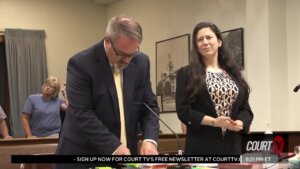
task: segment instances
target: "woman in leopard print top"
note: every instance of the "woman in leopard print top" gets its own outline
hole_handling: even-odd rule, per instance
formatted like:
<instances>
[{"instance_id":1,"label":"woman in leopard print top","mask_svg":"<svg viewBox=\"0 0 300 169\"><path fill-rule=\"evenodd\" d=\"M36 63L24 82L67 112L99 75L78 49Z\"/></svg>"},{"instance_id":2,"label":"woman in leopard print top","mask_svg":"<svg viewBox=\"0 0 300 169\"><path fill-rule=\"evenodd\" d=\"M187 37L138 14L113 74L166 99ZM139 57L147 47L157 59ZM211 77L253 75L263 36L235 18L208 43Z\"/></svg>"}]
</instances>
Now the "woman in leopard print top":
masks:
<instances>
[{"instance_id":1,"label":"woman in leopard print top","mask_svg":"<svg viewBox=\"0 0 300 169\"><path fill-rule=\"evenodd\" d=\"M208 155L237 155L241 154L241 139L242 133L247 133L253 118L253 114L248 102L249 94L250 90L248 85L241 73L240 69L234 61L226 52L222 44L223 40L220 31L215 24L207 22L201 22L195 26L193 33L191 58L189 65L178 70L177 75L176 100L176 106L178 117L187 127L187 134L186 139L185 154Z\"/></svg>"}]
</instances>

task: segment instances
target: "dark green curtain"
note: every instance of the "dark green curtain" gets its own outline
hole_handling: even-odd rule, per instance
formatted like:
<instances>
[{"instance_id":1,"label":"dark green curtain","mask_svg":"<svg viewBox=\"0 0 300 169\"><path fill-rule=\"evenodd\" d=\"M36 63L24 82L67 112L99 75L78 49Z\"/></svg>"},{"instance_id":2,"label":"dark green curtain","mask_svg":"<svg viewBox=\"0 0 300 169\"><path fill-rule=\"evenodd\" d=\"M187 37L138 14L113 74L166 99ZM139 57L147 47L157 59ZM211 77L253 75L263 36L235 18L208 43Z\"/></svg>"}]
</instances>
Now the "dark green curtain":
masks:
<instances>
[{"instance_id":1,"label":"dark green curtain","mask_svg":"<svg viewBox=\"0 0 300 169\"><path fill-rule=\"evenodd\" d=\"M4 88L5 78L4 79L5 73L6 64L5 55L5 48L4 43L1 43L0 41L0 105L3 106L4 104L4 90L5 92Z\"/></svg>"},{"instance_id":2,"label":"dark green curtain","mask_svg":"<svg viewBox=\"0 0 300 169\"><path fill-rule=\"evenodd\" d=\"M13 136L18 137L24 136L23 129L20 116L26 99L30 94L39 93L42 85L47 76L46 50L45 45L45 30L33 30L11 29L5 29L5 47L7 67L8 78L8 82L10 109L10 122L12 134Z\"/></svg>"}]
</instances>

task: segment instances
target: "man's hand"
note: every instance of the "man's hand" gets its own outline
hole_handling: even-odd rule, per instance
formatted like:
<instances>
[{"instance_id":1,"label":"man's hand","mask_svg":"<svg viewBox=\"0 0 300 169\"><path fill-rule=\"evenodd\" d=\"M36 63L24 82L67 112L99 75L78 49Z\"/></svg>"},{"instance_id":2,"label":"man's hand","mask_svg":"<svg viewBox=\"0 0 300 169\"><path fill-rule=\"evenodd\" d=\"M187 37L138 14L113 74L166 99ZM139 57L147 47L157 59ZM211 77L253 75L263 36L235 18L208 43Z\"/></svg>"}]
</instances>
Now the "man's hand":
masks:
<instances>
[{"instance_id":1,"label":"man's hand","mask_svg":"<svg viewBox=\"0 0 300 169\"><path fill-rule=\"evenodd\" d=\"M113 155L131 155L131 153L129 149L123 144L121 144L114 153Z\"/></svg>"},{"instance_id":2,"label":"man's hand","mask_svg":"<svg viewBox=\"0 0 300 169\"><path fill-rule=\"evenodd\" d=\"M157 148L155 144L149 141L144 141L141 146L140 151L140 155L158 155L158 153Z\"/></svg>"}]
</instances>

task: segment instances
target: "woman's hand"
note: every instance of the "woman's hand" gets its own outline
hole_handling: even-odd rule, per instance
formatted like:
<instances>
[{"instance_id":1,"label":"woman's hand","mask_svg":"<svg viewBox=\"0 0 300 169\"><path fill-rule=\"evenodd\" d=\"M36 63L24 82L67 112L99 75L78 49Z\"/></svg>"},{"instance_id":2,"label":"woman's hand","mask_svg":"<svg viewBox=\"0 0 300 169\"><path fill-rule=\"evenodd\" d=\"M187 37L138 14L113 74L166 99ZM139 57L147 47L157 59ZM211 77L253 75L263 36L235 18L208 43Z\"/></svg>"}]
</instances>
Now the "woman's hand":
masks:
<instances>
[{"instance_id":1,"label":"woman's hand","mask_svg":"<svg viewBox=\"0 0 300 169\"><path fill-rule=\"evenodd\" d=\"M243 129L243 122L240 120L233 120L229 117L224 116L221 116L217 117L214 121L214 123L215 127L219 127L228 129L229 130L235 131L237 132Z\"/></svg>"}]
</instances>

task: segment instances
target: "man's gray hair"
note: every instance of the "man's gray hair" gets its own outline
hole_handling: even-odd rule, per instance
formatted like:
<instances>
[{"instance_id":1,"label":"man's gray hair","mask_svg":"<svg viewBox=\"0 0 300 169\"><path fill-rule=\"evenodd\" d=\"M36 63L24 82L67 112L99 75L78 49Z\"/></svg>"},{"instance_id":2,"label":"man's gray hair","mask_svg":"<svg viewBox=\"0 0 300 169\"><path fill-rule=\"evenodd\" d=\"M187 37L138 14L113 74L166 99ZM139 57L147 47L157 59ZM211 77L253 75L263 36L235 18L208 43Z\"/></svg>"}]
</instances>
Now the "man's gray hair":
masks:
<instances>
[{"instance_id":1,"label":"man's gray hair","mask_svg":"<svg viewBox=\"0 0 300 169\"><path fill-rule=\"evenodd\" d=\"M108 23L106 31L106 35L110 37L112 41L115 41L121 34L127 36L128 38L138 40L141 44L143 37L142 32L142 28L139 23L132 18L124 15L120 15L111 18Z\"/></svg>"}]
</instances>

